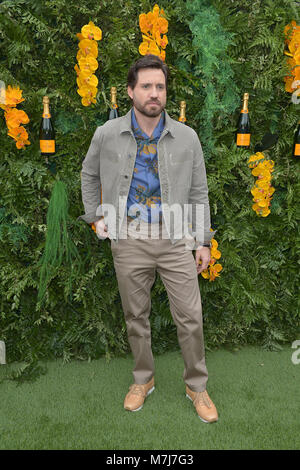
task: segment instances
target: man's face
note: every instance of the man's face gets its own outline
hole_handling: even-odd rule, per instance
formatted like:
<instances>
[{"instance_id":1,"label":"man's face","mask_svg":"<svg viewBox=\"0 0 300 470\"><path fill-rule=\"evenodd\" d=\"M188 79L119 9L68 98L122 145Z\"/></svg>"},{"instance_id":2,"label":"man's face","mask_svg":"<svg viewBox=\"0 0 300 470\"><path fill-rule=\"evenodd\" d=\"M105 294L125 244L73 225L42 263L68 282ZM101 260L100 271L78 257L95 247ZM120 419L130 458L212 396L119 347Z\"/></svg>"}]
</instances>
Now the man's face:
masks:
<instances>
[{"instance_id":1,"label":"man's face","mask_svg":"<svg viewBox=\"0 0 300 470\"><path fill-rule=\"evenodd\" d=\"M166 103L166 90L165 75L161 69L149 68L138 70L138 80L133 90L129 86L127 90L130 97L133 101L133 105L139 112L148 117L157 117L165 107Z\"/></svg>"}]
</instances>

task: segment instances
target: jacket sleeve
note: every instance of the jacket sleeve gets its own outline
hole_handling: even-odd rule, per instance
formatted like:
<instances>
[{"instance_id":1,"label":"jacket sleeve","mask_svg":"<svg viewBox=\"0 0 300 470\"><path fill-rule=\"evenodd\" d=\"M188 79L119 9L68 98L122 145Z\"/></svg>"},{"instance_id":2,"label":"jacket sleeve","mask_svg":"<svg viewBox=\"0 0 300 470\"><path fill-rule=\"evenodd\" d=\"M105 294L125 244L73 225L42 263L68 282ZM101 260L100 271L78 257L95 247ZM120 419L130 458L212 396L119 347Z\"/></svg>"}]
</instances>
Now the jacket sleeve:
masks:
<instances>
[{"instance_id":1,"label":"jacket sleeve","mask_svg":"<svg viewBox=\"0 0 300 470\"><path fill-rule=\"evenodd\" d=\"M193 165L192 180L189 195L189 200L192 225L192 234L195 239L196 248L201 245L206 244L210 244L210 240L214 237L216 231L211 231L210 207L209 202L205 163L202 148L198 136L194 130L193 135Z\"/></svg>"},{"instance_id":2,"label":"jacket sleeve","mask_svg":"<svg viewBox=\"0 0 300 470\"><path fill-rule=\"evenodd\" d=\"M101 132L101 125L96 130L91 141L87 154L82 164L81 179L81 183L82 199L85 211L85 213L77 218L77 220L83 220L89 224L98 220L101 218L101 210L97 209L100 205L101 190L100 169L100 153L102 137Z\"/></svg>"}]
</instances>

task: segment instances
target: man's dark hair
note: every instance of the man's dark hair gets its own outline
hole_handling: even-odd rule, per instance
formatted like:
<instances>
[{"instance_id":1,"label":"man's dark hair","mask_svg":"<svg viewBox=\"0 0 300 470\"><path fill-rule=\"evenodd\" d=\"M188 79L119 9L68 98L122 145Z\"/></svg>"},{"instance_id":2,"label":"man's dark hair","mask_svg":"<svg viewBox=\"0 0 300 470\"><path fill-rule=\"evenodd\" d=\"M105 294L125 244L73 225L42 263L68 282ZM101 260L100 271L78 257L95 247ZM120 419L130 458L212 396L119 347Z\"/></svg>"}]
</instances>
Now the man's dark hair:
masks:
<instances>
[{"instance_id":1,"label":"man's dark hair","mask_svg":"<svg viewBox=\"0 0 300 470\"><path fill-rule=\"evenodd\" d=\"M128 73L127 80L127 85L133 90L138 80L138 70L146 68L152 68L161 69L165 75L166 87L167 89L167 84L169 76L169 69L167 65L157 56L152 54L146 54L146 55L137 60L130 68Z\"/></svg>"}]
</instances>

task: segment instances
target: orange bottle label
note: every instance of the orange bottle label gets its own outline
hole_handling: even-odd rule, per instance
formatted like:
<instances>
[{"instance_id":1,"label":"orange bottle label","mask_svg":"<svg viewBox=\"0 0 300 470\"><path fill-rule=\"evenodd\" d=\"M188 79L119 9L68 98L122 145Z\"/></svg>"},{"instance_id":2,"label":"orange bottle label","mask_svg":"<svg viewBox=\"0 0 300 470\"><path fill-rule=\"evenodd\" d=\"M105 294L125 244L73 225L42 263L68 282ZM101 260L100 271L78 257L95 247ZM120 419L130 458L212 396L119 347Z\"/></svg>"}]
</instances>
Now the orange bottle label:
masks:
<instances>
[{"instance_id":1,"label":"orange bottle label","mask_svg":"<svg viewBox=\"0 0 300 470\"><path fill-rule=\"evenodd\" d=\"M42 153L54 153L55 151L55 140L40 140L40 149Z\"/></svg>"},{"instance_id":2,"label":"orange bottle label","mask_svg":"<svg viewBox=\"0 0 300 470\"><path fill-rule=\"evenodd\" d=\"M296 156L300 156L300 144L296 143L295 148L294 155Z\"/></svg>"},{"instance_id":3,"label":"orange bottle label","mask_svg":"<svg viewBox=\"0 0 300 470\"><path fill-rule=\"evenodd\" d=\"M249 146L250 144L250 134L237 134L237 146Z\"/></svg>"},{"instance_id":4,"label":"orange bottle label","mask_svg":"<svg viewBox=\"0 0 300 470\"><path fill-rule=\"evenodd\" d=\"M44 113L43 113L42 117L45 118L51 118L51 114L49 113L50 114Z\"/></svg>"}]
</instances>

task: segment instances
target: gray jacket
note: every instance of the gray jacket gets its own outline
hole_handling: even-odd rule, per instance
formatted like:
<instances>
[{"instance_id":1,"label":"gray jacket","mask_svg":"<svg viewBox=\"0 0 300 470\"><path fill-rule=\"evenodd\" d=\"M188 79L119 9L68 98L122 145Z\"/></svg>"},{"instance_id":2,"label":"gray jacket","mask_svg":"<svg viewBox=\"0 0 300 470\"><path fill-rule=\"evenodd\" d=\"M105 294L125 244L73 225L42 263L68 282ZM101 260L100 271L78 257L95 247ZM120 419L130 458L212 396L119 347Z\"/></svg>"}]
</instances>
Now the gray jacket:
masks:
<instances>
[{"instance_id":1,"label":"gray jacket","mask_svg":"<svg viewBox=\"0 0 300 470\"><path fill-rule=\"evenodd\" d=\"M171 242L175 243L178 238L183 238L180 234L183 230L195 239L197 246L203 243L208 244L216 232L210 231L210 212L205 164L199 138L193 129L171 118L165 109L165 127L157 144L158 170L160 180L162 213ZM104 125L97 127L85 158L82 164L81 179L82 199L86 213L77 218L91 224L104 216L104 220L113 239L118 242L121 225L127 214L127 201L134 169L137 150L137 144L131 126L131 109L127 114L119 118L107 121ZM102 188L102 204L100 204L100 184ZM114 212L114 224L110 212Z\"/></svg>"}]
</instances>

